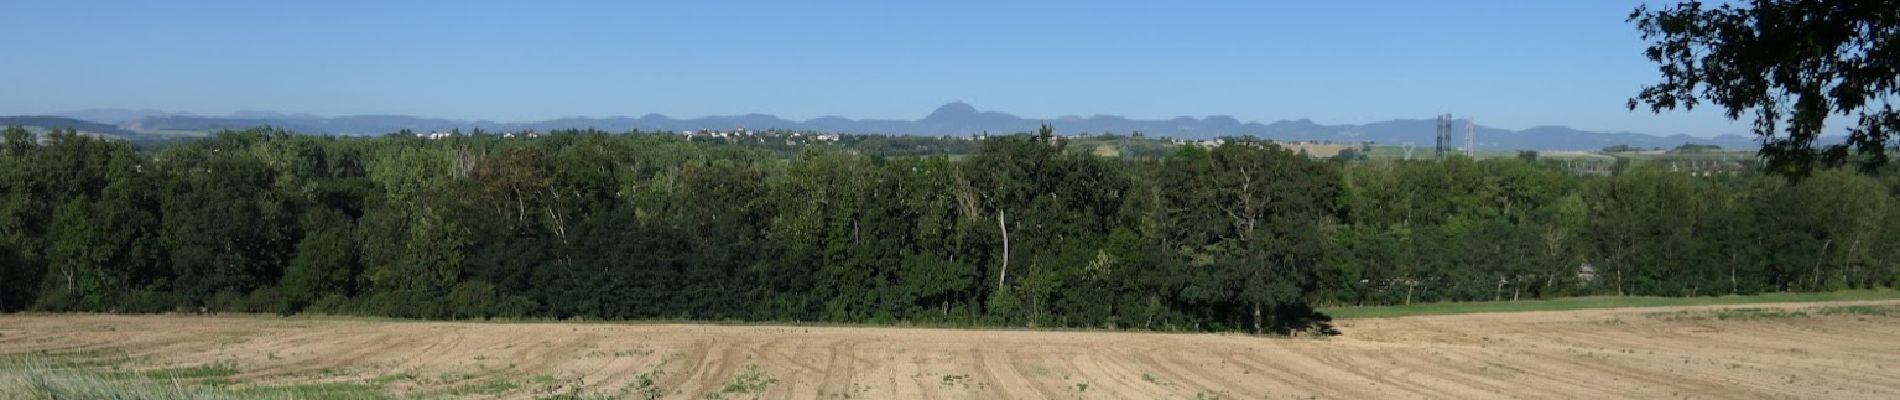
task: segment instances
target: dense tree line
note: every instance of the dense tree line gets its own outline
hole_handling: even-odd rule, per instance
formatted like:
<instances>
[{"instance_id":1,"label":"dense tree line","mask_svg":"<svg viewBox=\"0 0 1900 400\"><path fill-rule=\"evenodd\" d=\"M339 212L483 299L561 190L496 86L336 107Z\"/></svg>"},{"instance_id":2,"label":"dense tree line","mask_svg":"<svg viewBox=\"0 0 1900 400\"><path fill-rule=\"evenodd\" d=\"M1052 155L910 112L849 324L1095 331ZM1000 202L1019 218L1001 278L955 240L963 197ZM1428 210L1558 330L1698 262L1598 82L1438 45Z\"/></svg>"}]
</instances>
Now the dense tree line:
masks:
<instances>
[{"instance_id":1,"label":"dense tree line","mask_svg":"<svg viewBox=\"0 0 1900 400\"><path fill-rule=\"evenodd\" d=\"M1885 246L1900 240L1899 182L1891 176L1828 171L1798 182L1759 176L1697 176L1637 165L1610 177L1576 177L1526 158L1401 162L1316 160L1258 141L1238 140L1213 148L1183 146L1161 157L1105 158L1074 150L1048 133L991 137L968 155L884 157L835 148L810 148L796 153L663 135L569 131L536 138L495 136L331 138L258 128L142 151L120 142L67 133L39 137L8 128L0 163L0 310L319 312L425 318L511 317L879 322L1261 331L1298 324L1320 305L1526 299L1591 294L1689 296L1890 286L1900 277L1900 254Z\"/></svg>"}]
</instances>

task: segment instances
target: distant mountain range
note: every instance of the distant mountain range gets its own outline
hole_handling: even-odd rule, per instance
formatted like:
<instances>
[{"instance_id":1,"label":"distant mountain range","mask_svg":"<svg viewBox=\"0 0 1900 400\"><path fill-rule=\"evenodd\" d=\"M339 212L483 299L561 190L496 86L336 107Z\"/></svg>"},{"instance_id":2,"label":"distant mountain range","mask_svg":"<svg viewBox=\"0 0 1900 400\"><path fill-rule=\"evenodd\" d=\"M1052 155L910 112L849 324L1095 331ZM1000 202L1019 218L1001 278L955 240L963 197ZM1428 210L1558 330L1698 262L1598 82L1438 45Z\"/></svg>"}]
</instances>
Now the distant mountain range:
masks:
<instances>
[{"instance_id":1,"label":"distant mountain range","mask_svg":"<svg viewBox=\"0 0 1900 400\"><path fill-rule=\"evenodd\" d=\"M84 133L98 135L120 137L128 137L138 135L137 132L121 128L115 125L84 120L61 116L0 116L0 126L21 126L30 128L51 129L72 129Z\"/></svg>"},{"instance_id":2,"label":"distant mountain range","mask_svg":"<svg viewBox=\"0 0 1900 400\"><path fill-rule=\"evenodd\" d=\"M575 128L594 128L617 132L630 130L657 131L763 129L807 130L836 133L922 135L967 135L985 132L1000 134L1030 131L1047 122L1059 133L1142 133L1149 136L1195 139L1248 135L1277 140L1328 140L1336 142L1371 141L1380 144L1431 146L1435 129L1433 119L1398 119L1358 125L1349 124L1327 125L1304 119L1267 123L1243 122L1231 116L1184 117L1162 120L1140 120L1110 115L1032 119L994 111L981 111L964 102L951 102L917 120L850 119L831 115L797 122L764 113L679 119L657 114L598 118L578 117L529 122L468 121L398 115L363 115L332 117L250 110L227 116L195 116L148 110L95 109L61 114L98 129L102 125L118 129L110 133L168 131L209 131L270 125L302 133L336 135L381 135L406 129L421 132L479 128L492 131L547 130ZM1669 148L1688 143L1720 145L1725 148L1750 148L1757 145L1751 136L1733 135L1702 137L1679 135L1662 136L1627 132L1594 132L1553 125L1511 130L1479 126L1476 131L1479 149L1572 150L1593 150L1613 145ZM1457 139L1461 144L1465 120L1456 122Z\"/></svg>"}]
</instances>

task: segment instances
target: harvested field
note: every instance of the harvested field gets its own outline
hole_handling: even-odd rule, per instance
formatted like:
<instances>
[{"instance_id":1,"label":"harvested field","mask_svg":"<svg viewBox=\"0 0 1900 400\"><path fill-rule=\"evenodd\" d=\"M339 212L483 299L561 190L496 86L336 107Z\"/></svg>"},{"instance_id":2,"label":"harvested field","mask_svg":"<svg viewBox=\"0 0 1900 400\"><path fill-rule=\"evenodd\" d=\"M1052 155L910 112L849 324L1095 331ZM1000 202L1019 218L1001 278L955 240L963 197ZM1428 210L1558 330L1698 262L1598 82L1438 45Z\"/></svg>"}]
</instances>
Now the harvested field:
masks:
<instances>
[{"instance_id":1,"label":"harvested field","mask_svg":"<svg viewBox=\"0 0 1900 400\"><path fill-rule=\"evenodd\" d=\"M419 322L308 318L67 315L0 315L0 353L80 361L137 371L227 371L216 375L230 388L354 385L404 397L475 398L531 398L574 393L645 398L930 398L1300 398L1900 398L1900 301L1878 301L1528 312L1341 320L1344 336L1324 339L1267 338L1238 335L834 327L530 323Z\"/></svg>"}]
</instances>

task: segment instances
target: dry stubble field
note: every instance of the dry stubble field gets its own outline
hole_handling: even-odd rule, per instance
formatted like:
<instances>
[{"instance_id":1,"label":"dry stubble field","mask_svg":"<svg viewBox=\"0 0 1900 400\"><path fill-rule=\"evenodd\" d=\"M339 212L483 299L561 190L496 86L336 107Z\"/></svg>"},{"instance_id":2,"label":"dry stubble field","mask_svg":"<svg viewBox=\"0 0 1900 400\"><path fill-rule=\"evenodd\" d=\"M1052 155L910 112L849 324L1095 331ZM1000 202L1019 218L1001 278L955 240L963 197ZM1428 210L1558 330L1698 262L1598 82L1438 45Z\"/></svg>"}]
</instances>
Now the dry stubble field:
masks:
<instances>
[{"instance_id":1,"label":"dry stubble field","mask_svg":"<svg viewBox=\"0 0 1900 400\"><path fill-rule=\"evenodd\" d=\"M131 370L228 365L229 375L216 378L233 386L354 384L403 397L474 398L532 398L572 392L619 397L831 399L962 398L1441 398L1900 398L1900 300L1503 313L1348 320L1340 323L1344 336L1325 339L1264 338L1240 335L830 327L535 323L420 322L300 318L70 315L0 315L0 354L30 353L58 357L121 357Z\"/></svg>"}]
</instances>

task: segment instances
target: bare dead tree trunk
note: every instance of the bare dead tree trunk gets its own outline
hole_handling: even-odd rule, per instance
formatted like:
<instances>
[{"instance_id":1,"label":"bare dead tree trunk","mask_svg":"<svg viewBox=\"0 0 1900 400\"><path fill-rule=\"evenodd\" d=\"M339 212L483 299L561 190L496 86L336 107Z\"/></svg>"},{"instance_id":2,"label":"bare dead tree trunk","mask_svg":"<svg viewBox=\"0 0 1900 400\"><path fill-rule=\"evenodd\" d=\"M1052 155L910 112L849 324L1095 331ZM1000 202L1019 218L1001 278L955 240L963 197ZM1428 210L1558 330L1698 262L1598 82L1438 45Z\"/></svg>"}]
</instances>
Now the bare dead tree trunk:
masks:
<instances>
[{"instance_id":1,"label":"bare dead tree trunk","mask_svg":"<svg viewBox=\"0 0 1900 400\"><path fill-rule=\"evenodd\" d=\"M1826 258L1826 253L1833 240L1831 239L1825 241L1820 256L1816 258L1812 268L1809 291L1815 291L1819 290L1819 283L1822 279L1821 266L1822 261Z\"/></svg>"},{"instance_id":2,"label":"bare dead tree trunk","mask_svg":"<svg viewBox=\"0 0 1900 400\"><path fill-rule=\"evenodd\" d=\"M552 189L545 190L549 195L549 200L543 204L543 209L554 232L563 244L568 244L566 233L564 213L556 211L556 204L560 204L564 203L559 192Z\"/></svg>"},{"instance_id":3,"label":"bare dead tree trunk","mask_svg":"<svg viewBox=\"0 0 1900 400\"><path fill-rule=\"evenodd\" d=\"M1412 302L1413 295L1416 284L1408 279L1407 285L1407 289L1404 304L1409 306Z\"/></svg>"},{"instance_id":4,"label":"bare dead tree trunk","mask_svg":"<svg viewBox=\"0 0 1900 400\"><path fill-rule=\"evenodd\" d=\"M1264 333L1262 326L1262 315L1260 303L1257 301L1252 304L1253 329L1255 334L1259 334Z\"/></svg>"},{"instance_id":5,"label":"bare dead tree trunk","mask_svg":"<svg viewBox=\"0 0 1900 400\"><path fill-rule=\"evenodd\" d=\"M1851 242L1846 251L1846 257L1847 263L1841 268L1841 273L1844 285L1851 289L1856 288L1860 286L1854 276L1860 275L1860 267L1855 261L1862 238L1857 235L1855 239Z\"/></svg>"},{"instance_id":6,"label":"bare dead tree trunk","mask_svg":"<svg viewBox=\"0 0 1900 400\"><path fill-rule=\"evenodd\" d=\"M1616 278L1617 294L1618 296L1622 296L1626 295L1624 291L1623 284L1623 269L1620 264L1617 268Z\"/></svg>"},{"instance_id":7,"label":"bare dead tree trunk","mask_svg":"<svg viewBox=\"0 0 1900 400\"><path fill-rule=\"evenodd\" d=\"M513 198L517 204L517 223L525 222L525 213L526 215L524 196L519 187L514 187L510 187L514 194Z\"/></svg>"},{"instance_id":8,"label":"bare dead tree trunk","mask_svg":"<svg viewBox=\"0 0 1900 400\"><path fill-rule=\"evenodd\" d=\"M1003 243L1002 265L999 271L998 288L1002 288L1006 281L1007 271L1009 265L1010 251L1010 242L1005 214L1003 210L999 208L997 215L997 222L1002 235Z\"/></svg>"},{"instance_id":9,"label":"bare dead tree trunk","mask_svg":"<svg viewBox=\"0 0 1900 400\"><path fill-rule=\"evenodd\" d=\"M1545 230L1544 236L1546 248L1546 254L1553 259L1561 259L1562 247L1562 242L1567 236L1564 231L1553 226ZM1567 265L1563 262L1559 262L1556 268L1549 271L1544 278L1541 293L1547 296L1554 284L1554 280L1568 269L1574 269L1574 266Z\"/></svg>"}]
</instances>

